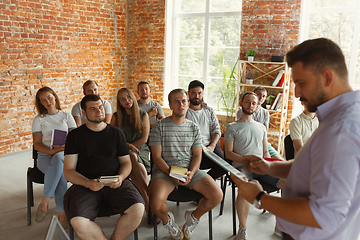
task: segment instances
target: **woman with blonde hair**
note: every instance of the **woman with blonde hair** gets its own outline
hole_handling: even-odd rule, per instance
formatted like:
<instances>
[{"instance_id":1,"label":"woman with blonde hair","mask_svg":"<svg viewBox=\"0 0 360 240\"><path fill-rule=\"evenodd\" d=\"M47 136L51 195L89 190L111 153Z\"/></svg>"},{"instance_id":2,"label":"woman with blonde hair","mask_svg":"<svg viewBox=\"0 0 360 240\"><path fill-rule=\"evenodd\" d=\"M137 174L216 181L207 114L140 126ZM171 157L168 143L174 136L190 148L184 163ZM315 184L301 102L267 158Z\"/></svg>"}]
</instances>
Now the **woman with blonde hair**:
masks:
<instances>
[{"instance_id":1,"label":"woman with blonde hair","mask_svg":"<svg viewBox=\"0 0 360 240\"><path fill-rule=\"evenodd\" d=\"M38 114L34 119L32 125L33 144L36 151L38 151L38 162L37 166L40 171L44 173L44 190L42 200L37 210L36 214L35 221L39 222L43 220L47 214L50 198L54 197L60 223L65 228L67 228L68 224L66 216L64 212L63 199L65 193L67 189L67 182L63 175L64 153L64 145L51 145L52 131L56 129L68 132L76 127L76 124L71 114L62 111L60 105L59 99L56 93L50 87L43 87L37 91L35 102L35 104Z\"/></svg>"},{"instance_id":2,"label":"woman with blonde hair","mask_svg":"<svg viewBox=\"0 0 360 240\"><path fill-rule=\"evenodd\" d=\"M130 174L130 177L132 181L139 190L145 202L145 209L148 214L149 200L148 194L149 192L149 182L147 173L150 172L150 152L149 148L146 144L150 129L150 124L148 114L139 108L137 101L132 91L127 88L121 88L117 94L117 112L114 113L111 120L111 125L119 127L126 134L127 146L130 151L130 156L132 164L132 170Z\"/></svg>"}]
</instances>

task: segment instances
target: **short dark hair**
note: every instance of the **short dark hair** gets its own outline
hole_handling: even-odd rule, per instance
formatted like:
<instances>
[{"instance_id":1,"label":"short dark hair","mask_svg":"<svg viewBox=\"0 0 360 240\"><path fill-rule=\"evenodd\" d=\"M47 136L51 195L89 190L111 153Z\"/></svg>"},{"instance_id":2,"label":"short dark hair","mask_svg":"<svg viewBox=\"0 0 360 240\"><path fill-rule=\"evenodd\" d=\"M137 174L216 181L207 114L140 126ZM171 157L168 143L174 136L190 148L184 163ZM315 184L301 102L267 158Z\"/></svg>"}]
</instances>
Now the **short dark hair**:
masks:
<instances>
[{"instance_id":1,"label":"short dark hair","mask_svg":"<svg viewBox=\"0 0 360 240\"><path fill-rule=\"evenodd\" d=\"M96 95L91 95L93 94L84 96L82 100L81 101L81 106L82 110L86 111L87 103L88 102L93 101L95 102L101 100L100 96Z\"/></svg>"},{"instance_id":2,"label":"short dark hair","mask_svg":"<svg viewBox=\"0 0 360 240\"><path fill-rule=\"evenodd\" d=\"M137 90L139 90L139 86L145 84L149 85L150 86L148 82L146 81L140 81L137 86Z\"/></svg>"},{"instance_id":3,"label":"short dark hair","mask_svg":"<svg viewBox=\"0 0 360 240\"><path fill-rule=\"evenodd\" d=\"M343 53L339 46L334 42L329 39L323 38L318 38L305 41L291 49L286 55L286 60L290 68L299 61L303 63L303 68L310 68L313 73L321 73L327 68L331 69L342 78L348 79L348 72Z\"/></svg>"},{"instance_id":4,"label":"short dark hair","mask_svg":"<svg viewBox=\"0 0 360 240\"><path fill-rule=\"evenodd\" d=\"M201 87L204 91L204 84L198 80L194 80L190 82L188 87L188 91L190 91L190 89L197 87Z\"/></svg>"},{"instance_id":5,"label":"short dark hair","mask_svg":"<svg viewBox=\"0 0 360 240\"><path fill-rule=\"evenodd\" d=\"M241 96L241 102L243 102L243 101L245 97L245 96L250 95L252 95L256 97L257 99L257 95L253 92L249 91L245 93Z\"/></svg>"},{"instance_id":6,"label":"short dark hair","mask_svg":"<svg viewBox=\"0 0 360 240\"><path fill-rule=\"evenodd\" d=\"M263 91L267 92L267 89L263 87L259 86L257 87L252 91L255 93L260 90Z\"/></svg>"},{"instance_id":7,"label":"short dark hair","mask_svg":"<svg viewBox=\"0 0 360 240\"><path fill-rule=\"evenodd\" d=\"M170 105L171 103L171 99L173 94L180 93L185 93L187 100L189 100L188 98L188 94L185 89L179 88L177 89L175 89L170 92L168 96L168 100Z\"/></svg>"}]
</instances>

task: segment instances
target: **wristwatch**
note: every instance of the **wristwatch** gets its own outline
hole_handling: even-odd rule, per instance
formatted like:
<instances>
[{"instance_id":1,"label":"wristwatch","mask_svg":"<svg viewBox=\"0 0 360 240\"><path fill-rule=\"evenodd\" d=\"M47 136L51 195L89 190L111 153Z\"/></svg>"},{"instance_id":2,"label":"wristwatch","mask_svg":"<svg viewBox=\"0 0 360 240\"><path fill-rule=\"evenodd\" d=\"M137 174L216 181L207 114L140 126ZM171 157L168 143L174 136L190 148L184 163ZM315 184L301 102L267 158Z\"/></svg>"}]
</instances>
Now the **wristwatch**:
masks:
<instances>
[{"instance_id":1,"label":"wristwatch","mask_svg":"<svg viewBox=\"0 0 360 240\"><path fill-rule=\"evenodd\" d=\"M261 200L260 201L261 197L266 193L263 191L261 191L256 197L253 202L253 205L258 209L262 209Z\"/></svg>"}]
</instances>

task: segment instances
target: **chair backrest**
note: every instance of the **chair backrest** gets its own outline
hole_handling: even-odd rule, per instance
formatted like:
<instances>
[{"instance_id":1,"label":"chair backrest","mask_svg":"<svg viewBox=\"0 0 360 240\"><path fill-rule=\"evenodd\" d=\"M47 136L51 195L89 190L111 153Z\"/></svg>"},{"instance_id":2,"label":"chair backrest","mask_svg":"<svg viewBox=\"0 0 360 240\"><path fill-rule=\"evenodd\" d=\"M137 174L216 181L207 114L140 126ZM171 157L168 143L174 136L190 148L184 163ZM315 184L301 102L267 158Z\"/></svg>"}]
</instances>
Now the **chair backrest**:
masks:
<instances>
[{"instance_id":1,"label":"chair backrest","mask_svg":"<svg viewBox=\"0 0 360 240\"><path fill-rule=\"evenodd\" d=\"M291 135L287 135L284 140L285 152L285 156L286 160L289 160L294 159L294 154L295 150L293 144L293 142L290 136Z\"/></svg>"},{"instance_id":2,"label":"chair backrest","mask_svg":"<svg viewBox=\"0 0 360 240\"><path fill-rule=\"evenodd\" d=\"M36 151L33 145L32 153L32 157L34 161L34 167L37 167L37 163L38 155L37 149Z\"/></svg>"}]
</instances>

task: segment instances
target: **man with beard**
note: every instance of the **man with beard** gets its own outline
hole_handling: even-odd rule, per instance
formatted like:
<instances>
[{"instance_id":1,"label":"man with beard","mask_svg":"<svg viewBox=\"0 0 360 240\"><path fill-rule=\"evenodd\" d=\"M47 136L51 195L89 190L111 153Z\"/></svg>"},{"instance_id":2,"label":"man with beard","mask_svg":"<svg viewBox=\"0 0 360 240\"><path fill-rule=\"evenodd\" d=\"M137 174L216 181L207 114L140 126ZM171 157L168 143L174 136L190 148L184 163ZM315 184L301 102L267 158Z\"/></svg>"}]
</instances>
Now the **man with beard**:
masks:
<instances>
[{"instance_id":1,"label":"man with beard","mask_svg":"<svg viewBox=\"0 0 360 240\"><path fill-rule=\"evenodd\" d=\"M242 97L240 104L242 108L242 116L236 121L229 124L226 128L224 142L224 146L226 158L233 161L232 165L235 167L245 175L247 179L253 179L253 178L261 180L275 186L282 188L283 183L280 179L267 175L250 174L244 171L242 165L243 155L254 155L260 157L269 158L270 156L268 151L267 134L266 127L262 124L253 120L251 115L256 111L258 104L258 99L256 94L252 92L246 92ZM236 201L236 205L239 222L239 230L235 240L246 240L246 222L249 209L249 205L245 199L238 194ZM278 186L280 182L281 186Z\"/></svg>"},{"instance_id":2,"label":"man with beard","mask_svg":"<svg viewBox=\"0 0 360 240\"><path fill-rule=\"evenodd\" d=\"M140 108L146 112L148 113L150 122L150 128L152 128L155 123L159 120L165 118L161 105L150 98L151 90L148 82L144 81L142 81L138 83L137 92L140 97L141 98L137 101Z\"/></svg>"},{"instance_id":3,"label":"man with beard","mask_svg":"<svg viewBox=\"0 0 360 240\"><path fill-rule=\"evenodd\" d=\"M189 106L187 92L183 89L175 89L170 92L168 97L170 109L172 110L172 115L156 123L153 128L150 138L150 143L154 164L150 189L150 203L152 211L162 220L164 226L169 232L172 238L180 240L184 237L189 240L192 236L201 216L215 207L221 201L223 196L222 191L215 181L205 172L198 169L201 161L201 138L198 126L193 122L184 117ZM204 196L200 201L196 210L185 211L185 222L182 229L175 223L174 216L169 210L166 202L168 195L179 185L195 190ZM186 173L187 176L184 182L169 176L171 165L189 169Z\"/></svg>"},{"instance_id":4,"label":"man with beard","mask_svg":"<svg viewBox=\"0 0 360 240\"><path fill-rule=\"evenodd\" d=\"M186 114L186 118L196 123L200 129L202 141L202 144L222 158L224 158L224 154L221 148L219 140L221 135L220 126L216 115L213 109L206 104L203 100L203 95L204 87L203 83L197 80L193 80L188 87L188 93L190 100L190 105L188 110ZM216 179L227 172L217 164L210 159L202 152L202 158L201 162L200 169L211 169L207 172L212 178Z\"/></svg>"},{"instance_id":5,"label":"man with beard","mask_svg":"<svg viewBox=\"0 0 360 240\"><path fill-rule=\"evenodd\" d=\"M144 203L141 195L137 189L128 178L131 171L131 163L127 148L125 134L118 128L104 123L105 115L101 99L98 95L86 95L81 102L82 112L87 119L85 124L70 132L67 138L65 148L64 173L65 178L73 184L67 191L64 197L64 206L66 215L80 239L106 239L102 230L94 221L102 204L106 204L110 206L114 214L121 214L117 222L111 239L124 239L138 227L142 219L144 211ZM98 179L102 176L114 176L114 181L109 183L105 183Z\"/></svg>"},{"instance_id":6,"label":"man with beard","mask_svg":"<svg viewBox=\"0 0 360 240\"><path fill-rule=\"evenodd\" d=\"M269 127L269 123L270 117L268 110L262 107L262 106L266 99L267 95L267 91L264 87L258 86L252 91L257 95L258 101L258 106L254 113L253 112L252 118L253 120L263 124L266 128L268 131ZM268 150L271 157L272 158L283 160L283 159L279 153L272 147L270 143L268 143ZM242 112L241 107L237 112L236 116L236 120L240 118L242 114Z\"/></svg>"},{"instance_id":7,"label":"man with beard","mask_svg":"<svg viewBox=\"0 0 360 240\"><path fill-rule=\"evenodd\" d=\"M360 92L352 90L349 84L347 68L344 55L337 44L328 39L320 38L305 41L289 51L286 56L287 64L292 68L293 80L295 84L295 94L307 107L309 112L315 112L319 120L319 126L302 148L293 161L281 162L268 162L260 157L252 156L246 156L243 160L244 167L247 171L287 178L282 198L271 196L263 192L261 186L255 182L245 183L235 180L239 193L248 201L276 215L279 229L283 231L283 239L315 239L320 240L351 239L358 239L360 231L359 225L360 217Z\"/></svg>"},{"instance_id":8,"label":"man with beard","mask_svg":"<svg viewBox=\"0 0 360 240\"><path fill-rule=\"evenodd\" d=\"M81 102L78 102L78 103L74 105L71 112L73 116L78 127L86 123L87 119L86 118L82 113L81 104ZM83 93L85 96L90 95L98 95L99 97L99 90L97 82L93 80L87 80L83 85ZM105 100L101 100L105 111L105 118L104 122L110 124L110 121L112 116L112 112L111 105L108 101Z\"/></svg>"}]
</instances>

